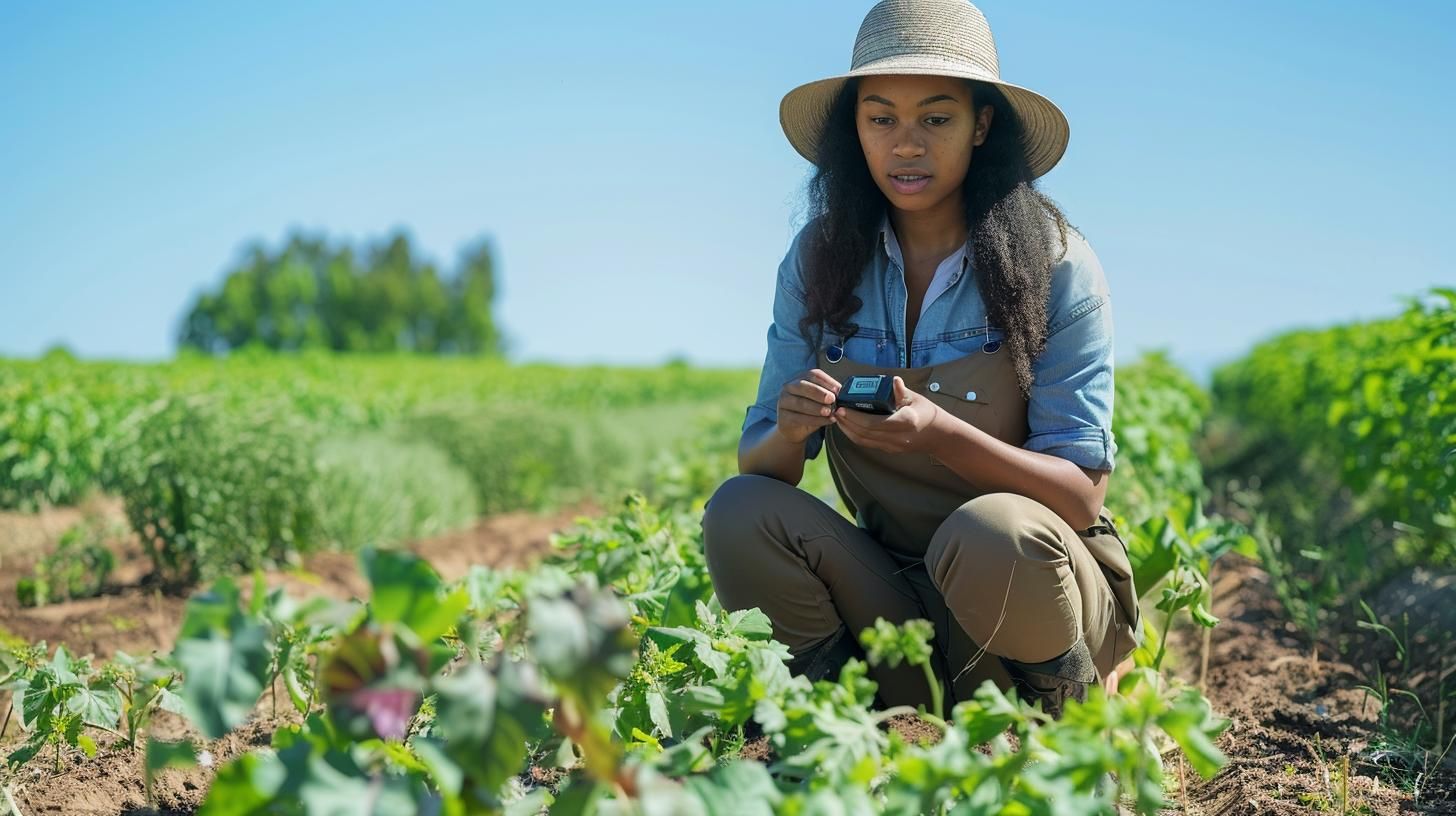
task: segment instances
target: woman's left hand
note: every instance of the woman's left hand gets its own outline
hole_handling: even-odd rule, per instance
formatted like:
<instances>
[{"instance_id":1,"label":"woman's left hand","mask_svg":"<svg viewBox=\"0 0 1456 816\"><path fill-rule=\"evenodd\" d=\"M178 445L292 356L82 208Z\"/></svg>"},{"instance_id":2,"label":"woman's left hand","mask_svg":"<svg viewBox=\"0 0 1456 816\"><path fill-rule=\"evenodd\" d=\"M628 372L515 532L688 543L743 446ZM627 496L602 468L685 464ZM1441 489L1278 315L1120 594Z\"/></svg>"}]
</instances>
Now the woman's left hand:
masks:
<instances>
[{"instance_id":1,"label":"woman's left hand","mask_svg":"<svg viewBox=\"0 0 1456 816\"><path fill-rule=\"evenodd\" d=\"M855 444L892 453L928 453L932 445L931 427L940 411L939 407L924 396L908 388L899 376L893 378L895 400L898 407L891 415L877 415L841 407L835 411L836 426Z\"/></svg>"}]
</instances>

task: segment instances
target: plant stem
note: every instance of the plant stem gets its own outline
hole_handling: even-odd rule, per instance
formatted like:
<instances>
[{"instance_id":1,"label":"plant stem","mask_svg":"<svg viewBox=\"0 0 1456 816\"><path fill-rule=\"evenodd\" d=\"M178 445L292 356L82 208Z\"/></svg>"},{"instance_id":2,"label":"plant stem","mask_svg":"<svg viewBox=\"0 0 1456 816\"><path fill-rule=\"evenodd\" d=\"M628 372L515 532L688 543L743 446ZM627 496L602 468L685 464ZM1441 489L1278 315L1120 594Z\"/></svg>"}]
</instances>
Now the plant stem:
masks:
<instances>
[{"instance_id":1,"label":"plant stem","mask_svg":"<svg viewBox=\"0 0 1456 816\"><path fill-rule=\"evenodd\" d=\"M1349 766L1349 754L1345 753L1342 757L1342 769L1340 786L1341 808L1341 816L1345 816L1348 812L1348 796Z\"/></svg>"},{"instance_id":2,"label":"plant stem","mask_svg":"<svg viewBox=\"0 0 1456 816\"><path fill-rule=\"evenodd\" d=\"M320 659L318 655L314 655L314 668L309 685L309 693L304 714L305 719L309 716L316 691L318 683L318 671Z\"/></svg>"},{"instance_id":3,"label":"plant stem","mask_svg":"<svg viewBox=\"0 0 1456 816\"><path fill-rule=\"evenodd\" d=\"M1180 798L1184 813L1189 813L1189 808L1187 796L1186 775L1185 767L1186 763L1185 759L1180 755L1178 758L1178 770L1179 776Z\"/></svg>"},{"instance_id":4,"label":"plant stem","mask_svg":"<svg viewBox=\"0 0 1456 816\"><path fill-rule=\"evenodd\" d=\"M109 727L89 723L85 723L85 726L109 733L121 740L125 740L128 738L125 735Z\"/></svg>"},{"instance_id":5,"label":"plant stem","mask_svg":"<svg viewBox=\"0 0 1456 816\"><path fill-rule=\"evenodd\" d=\"M1156 671L1161 671L1161 665L1166 653L1166 642L1173 623L1174 613L1168 612L1165 616L1165 623L1159 638L1159 643L1158 650L1154 658L1152 668Z\"/></svg>"},{"instance_id":6,"label":"plant stem","mask_svg":"<svg viewBox=\"0 0 1456 816\"><path fill-rule=\"evenodd\" d=\"M138 720L138 715L134 708L135 692L135 684L128 680L125 695L126 713L125 718L128 733L126 739L130 748L135 748L135 737ZM146 704L149 705L151 701Z\"/></svg>"},{"instance_id":7,"label":"plant stem","mask_svg":"<svg viewBox=\"0 0 1456 816\"><path fill-rule=\"evenodd\" d=\"M1165 615L1164 627L1159 637L1159 646L1153 661L1152 669L1159 672L1166 653L1166 642L1172 626L1176 608L1171 608ZM1182 589L1183 585L1181 570L1182 560L1180 558L1175 560L1169 581L1169 588L1176 594Z\"/></svg>"},{"instance_id":8,"label":"plant stem","mask_svg":"<svg viewBox=\"0 0 1456 816\"><path fill-rule=\"evenodd\" d=\"M14 703L14 695L12 691L9 705L4 720L3 724L0 724L0 737L2 739L8 728L8 724L13 713Z\"/></svg>"},{"instance_id":9,"label":"plant stem","mask_svg":"<svg viewBox=\"0 0 1456 816\"><path fill-rule=\"evenodd\" d=\"M1436 721L1436 738L1434 746L1438 750L1443 743L1446 705L1446 697L1444 688L1447 666L1447 659L1443 657L1439 674L1438 697L1438 715ZM4 735L3 729L0 729L0 735Z\"/></svg>"},{"instance_id":10,"label":"plant stem","mask_svg":"<svg viewBox=\"0 0 1456 816\"><path fill-rule=\"evenodd\" d=\"M1206 694L1206 681L1210 656L1212 627L1203 627L1202 640L1200 670L1198 686L1200 691ZM1208 583L1207 597L1208 611L1213 614L1214 602L1214 587L1211 579Z\"/></svg>"},{"instance_id":11,"label":"plant stem","mask_svg":"<svg viewBox=\"0 0 1456 816\"><path fill-rule=\"evenodd\" d=\"M944 717L943 704L943 690L928 660L921 664L928 683L930 687L933 707L936 718L943 721Z\"/></svg>"}]
</instances>

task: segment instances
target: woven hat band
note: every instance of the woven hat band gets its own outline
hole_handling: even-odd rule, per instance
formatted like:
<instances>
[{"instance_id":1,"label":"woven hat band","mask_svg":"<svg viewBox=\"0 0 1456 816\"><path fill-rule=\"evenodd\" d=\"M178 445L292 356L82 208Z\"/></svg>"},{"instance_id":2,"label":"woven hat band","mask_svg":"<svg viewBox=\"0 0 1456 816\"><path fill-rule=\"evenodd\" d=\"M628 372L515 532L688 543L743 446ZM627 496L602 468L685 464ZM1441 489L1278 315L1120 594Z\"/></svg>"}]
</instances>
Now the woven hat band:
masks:
<instances>
[{"instance_id":1,"label":"woven hat band","mask_svg":"<svg viewBox=\"0 0 1456 816\"><path fill-rule=\"evenodd\" d=\"M988 22L978 8L967 2L935 2L931 0L883 0L873 7L863 22L857 36L851 62L851 71L888 58L908 55L940 57L947 62L968 68L974 66L990 78L999 78L999 60Z\"/></svg>"},{"instance_id":2,"label":"woven hat band","mask_svg":"<svg viewBox=\"0 0 1456 816\"><path fill-rule=\"evenodd\" d=\"M954 76L993 82L999 82L999 77L987 71L979 65L970 65L958 60L950 60L933 55L912 54L901 56L892 56L857 67L850 72L848 76L858 76L892 74L925 74Z\"/></svg>"}]
</instances>

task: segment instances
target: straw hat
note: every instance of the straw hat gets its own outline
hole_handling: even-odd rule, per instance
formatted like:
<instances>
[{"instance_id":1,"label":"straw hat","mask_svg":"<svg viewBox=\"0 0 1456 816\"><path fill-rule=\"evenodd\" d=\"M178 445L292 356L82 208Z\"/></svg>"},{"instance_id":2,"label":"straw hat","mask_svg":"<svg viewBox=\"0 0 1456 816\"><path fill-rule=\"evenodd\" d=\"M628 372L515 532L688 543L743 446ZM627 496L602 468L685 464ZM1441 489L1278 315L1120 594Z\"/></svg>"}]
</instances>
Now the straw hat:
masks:
<instances>
[{"instance_id":1,"label":"straw hat","mask_svg":"<svg viewBox=\"0 0 1456 816\"><path fill-rule=\"evenodd\" d=\"M786 94L780 105L780 122L792 146L809 161L816 163L815 152L831 105L848 78L892 74L925 74L965 78L997 86L1024 123L1026 153L1033 177L1041 176L1055 166L1065 152L1070 130L1065 116L1055 104L1038 93L1000 80L997 51L990 29L982 12L967 0L882 0L867 13L856 37L849 73L803 84Z\"/></svg>"}]
</instances>

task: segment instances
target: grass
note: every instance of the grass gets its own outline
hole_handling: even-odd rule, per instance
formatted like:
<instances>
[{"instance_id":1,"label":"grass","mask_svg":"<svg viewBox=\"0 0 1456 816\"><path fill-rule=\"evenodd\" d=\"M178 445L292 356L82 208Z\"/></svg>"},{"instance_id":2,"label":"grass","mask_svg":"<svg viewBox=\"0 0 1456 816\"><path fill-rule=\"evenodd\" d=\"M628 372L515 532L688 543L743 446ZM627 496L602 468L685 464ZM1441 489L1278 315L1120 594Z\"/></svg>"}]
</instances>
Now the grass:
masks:
<instances>
[{"instance_id":1,"label":"grass","mask_svg":"<svg viewBox=\"0 0 1456 816\"><path fill-rule=\"evenodd\" d=\"M1374 700L1378 707L1377 724L1378 736L1363 753L1363 761L1388 782L1409 793L1419 802L1426 791L1433 772L1444 765L1456 741L1456 735L1448 738L1445 732L1448 657L1443 656L1439 664L1435 701L1425 700L1415 691L1394 684L1395 679L1387 675L1379 665L1374 666L1374 677L1356 687L1365 693L1364 702ZM1380 621L1371 607L1362 600L1360 605L1367 619L1357 623L1362 628L1393 644L1402 676L1409 676L1412 664L1419 665L1413 658L1408 636L1409 620L1403 618L1402 635Z\"/></svg>"}]
</instances>

